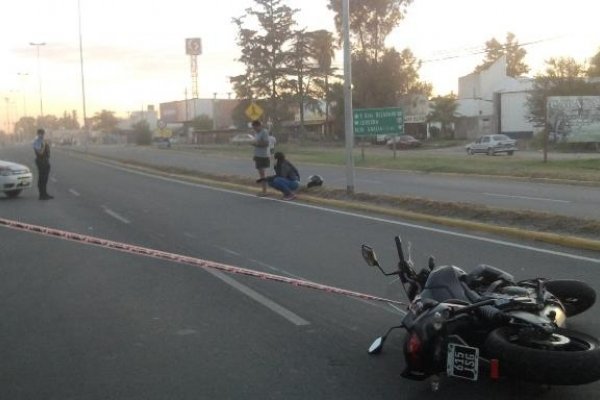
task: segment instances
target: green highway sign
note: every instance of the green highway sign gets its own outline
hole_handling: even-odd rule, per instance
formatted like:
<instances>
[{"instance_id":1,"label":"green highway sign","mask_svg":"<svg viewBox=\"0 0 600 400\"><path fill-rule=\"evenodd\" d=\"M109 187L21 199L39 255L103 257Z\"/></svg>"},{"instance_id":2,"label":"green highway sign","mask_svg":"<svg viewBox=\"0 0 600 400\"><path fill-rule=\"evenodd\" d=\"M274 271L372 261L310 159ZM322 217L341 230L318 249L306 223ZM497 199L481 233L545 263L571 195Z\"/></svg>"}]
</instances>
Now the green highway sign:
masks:
<instances>
[{"instance_id":1,"label":"green highway sign","mask_svg":"<svg viewBox=\"0 0 600 400\"><path fill-rule=\"evenodd\" d=\"M354 136L366 136L386 134L400 135L404 133L404 118L403 109L396 107L390 107L386 108L380 108L358 109L353 110L354 128Z\"/></svg>"}]
</instances>

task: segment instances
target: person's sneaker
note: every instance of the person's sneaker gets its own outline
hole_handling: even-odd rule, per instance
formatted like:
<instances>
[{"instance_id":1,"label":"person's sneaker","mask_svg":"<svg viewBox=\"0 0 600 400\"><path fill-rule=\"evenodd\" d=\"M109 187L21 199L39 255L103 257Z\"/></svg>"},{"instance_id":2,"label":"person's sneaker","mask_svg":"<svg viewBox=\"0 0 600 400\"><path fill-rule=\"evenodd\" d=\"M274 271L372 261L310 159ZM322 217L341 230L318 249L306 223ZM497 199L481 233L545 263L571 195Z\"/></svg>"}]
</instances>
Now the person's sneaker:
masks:
<instances>
[{"instance_id":1,"label":"person's sneaker","mask_svg":"<svg viewBox=\"0 0 600 400\"><path fill-rule=\"evenodd\" d=\"M256 195L256 196L261 197L266 197L267 195L267 193L263 192L258 192Z\"/></svg>"},{"instance_id":2,"label":"person's sneaker","mask_svg":"<svg viewBox=\"0 0 600 400\"><path fill-rule=\"evenodd\" d=\"M288 194L290 195L285 195L283 198L283 200L288 201L294 200L297 197L293 194Z\"/></svg>"},{"instance_id":3,"label":"person's sneaker","mask_svg":"<svg viewBox=\"0 0 600 400\"><path fill-rule=\"evenodd\" d=\"M39 200L49 200L55 198L52 196L47 194L45 195L41 195L39 198Z\"/></svg>"}]
</instances>

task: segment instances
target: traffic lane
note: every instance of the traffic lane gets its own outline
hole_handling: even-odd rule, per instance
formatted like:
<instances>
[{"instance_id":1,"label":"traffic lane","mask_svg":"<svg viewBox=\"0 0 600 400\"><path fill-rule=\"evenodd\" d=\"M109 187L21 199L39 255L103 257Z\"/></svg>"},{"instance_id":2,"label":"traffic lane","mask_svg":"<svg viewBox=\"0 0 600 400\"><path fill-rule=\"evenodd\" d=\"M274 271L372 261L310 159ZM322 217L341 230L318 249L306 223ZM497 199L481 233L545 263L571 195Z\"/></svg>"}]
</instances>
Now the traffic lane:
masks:
<instances>
[{"instance_id":1,"label":"traffic lane","mask_svg":"<svg viewBox=\"0 0 600 400\"><path fill-rule=\"evenodd\" d=\"M317 360L313 363L308 362L305 367L311 370L320 369L318 376L309 376L307 380L312 382L322 376L324 372L323 369L331 368L336 370L340 373L329 373L329 379L331 384L340 381L336 386L350 388L350 383L347 378L348 376L347 369L350 368L359 368L362 363L341 361L335 355L336 349L334 344L342 335L327 335L322 348L310 349L305 348L306 339L297 341L300 343L304 343L298 351L300 354L293 355L292 360L307 359L306 352L317 355ZM81 253L78 249L71 251L63 251L57 243L62 243L54 238L49 244L39 245L33 243L29 240L15 239L16 243L29 243L23 252L28 255L37 253L38 257L33 259L29 264L34 265L39 265L39 255L43 254L46 259L44 270L51 271L50 260L52 254L56 254L56 257L60 259L58 262L60 266L69 265L82 265L81 259L71 261L64 255L69 254L79 254L83 260L96 260L98 265L94 262L94 266L102 265L105 266L119 266L127 271L131 270L132 260L128 259L124 261L111 261L110 258L105 259L92 256L88 256L85 252ZM97 338L87 336L84 334L80 333L76 336L82 336L81 340L82 344L76 344L72 346L76 349L88 346L97 347L103 349L111 345L110 353L115 355L113 358L126 359L123 363L128 367L120 369L121 374L129 379L144 380L141 378L127 373L126 369L136 370L149 368L154 370L154 366L148 367L144 367L140 362L136 362L134 355L129 354L126 349L121 349L124 345L110 343L103 346L102 342L96 345ZM97 212L97 207L93 206L93 201L84 201L83 204L89 206L91 210L88 215L76 213L72 214L68 213L58 213L54 210L42 213L43 217L52 216L60 216L60 221L47 224L53 226L63 227L71 223L68 221L64 221L64 219L70 219L86 221L85 225L89 225L95 227L95 231L100 231L105 234L110 233L109 228L111 224L107 223L107 227L101 227L102 214ZM73 374L71 370L76 368L76 364L83 363L90 366L84 371L98 371L100 377L105 376L101 365L96 365L93 361L88 359L82 360L74 360L72 364L67 364L64 371L61 368L65 363L59 356L54 367L60 369L59 374L59 383L70 382L72 386L82 386L81 381L88 381L89 377L75 374L73 380L66 379ZM98 171L91 174L83 164L75 167L70 166L66 169L71 172L75 171L84 176L95 176L93 184L89 179L82 181L87 182L92 189L77 187L83 196L90 196L89 189L92 193L91 196L94 200L94 190L102 190L96 188L102 188L103 178L113 182L114 176L106 176ZM56 351L61 352L71 352L71 347L60 341L63 335L52 335L45 331L44 334L49 337L50 343L42 346L49 349L41 354L42 359L45 359L48 354ZM251 387L256 386L254 390L258 393L264 398L265 382L264 376L274 376L275 372L268 370L266 373L263 369L259 369L258 376L250 382L242 381L237 387ZM281 387L275 387L275 390L281 393L291 392L292 395L302 375L307 373L300 366L293 367L296 372L294 381L284 381ZM101 312L94 312L94 315L100 315L103 322L108 322L111 326L115 325L119 326L124 325L120 322L121 316L115 311L116 316L112 315L112 309L117 309L119 306L113 306L110 311L106 313L111 315L105 315ZM5 217L14 218L16 214L24 212L29 215L26 222L51 222L46 220L31 220L39 218L30 213L31 209L17 208L13 210L13 214L5 215ZM68 326L63 328L54 326L47 328L65 333L73 329L69 324L69 316L64 316L70 312L64 311L60 311L61 317L51 319L62 319L60 320ZM358 344L354 347L362 351L353 351L350 353L351 357L363 358L365 354L364 349L366 338L362 337ZM111 382L115 379L113 375L109 375L105 380L94 385L90 390L103 392L108 384L107 382ZM271 329L279 335L285 336L278 327L279 324L288 325L287 321L281 319L280 315L271 315L276 325ZM262 321L258 321L258 326L248 324L242 328L254 331L261 331L265 329L269 329L269 324ZM11 252L6 254L12 254L16 255L15 259L19 259L21 263L28 264L23 253L19 253L14 251L15 246L11 245L5 240L2 241L6 246L11 248ZM269 345L279 349L284 348L295 348L288 343L279 343L275 341L269 340L268 335L263 335ZM83 330L94 332L99 331L89 321L79 321L77 325L81 325ZM133 335L126 332L118 331L116 333L111 331L105 333L101 330L101 337L123 336L128 337ZM63 198L62 200L50 203L58 209L64 207L68 209L72 208L71 204ZM235 372L238 376L243 377L248 375L247 371L257 367L253 365L243 365L242 361L243 369ZM57 185L56 189L59 190L61 184L65 182L64 173L57 167L56 172L60 178L57 181ZM76 298L78 297L61 287L56 295L60 299L64 295ZM310 391L305 393L311 397L320 397L319 393L323 391L327 391L329 386L325 387L315 387L316 392L313 396ZM229 346L235 353L236 345L247 346L246 338L238 343L233 343ZM145 244L151 245L159 242L156 237L150 234L148 239ZM32 205L35 209L36 203L15 202L11 205L23 207L26 205ZM187 336L192 328L185 328L186 325L182 324L183 328L178 330L183 335ZM125 235L117 232L117 236L123 235L137 240L133 230L129 229L129 233ZM190 393L203 393L199 386L194 386L190 389ZM26 337L23 341L25 345L33 342L37 343L38 339L37 336L28 341ZM52 314L52 310L62 308L53 304L50 308L43 311ZM147 302L140 300L136 306L130 308L137 310ZM84 285L77 285L82 286L82 290L86 293L95 293L94 289L85 288ZM37 287L29 289L25 286L24 290L28 292L41 292ZM155 380L157 374L161 374L165 371L160 371L150 375L148 380ZM107 297L120 299L123 294L111 294ZM101 303L105 303L105 300L100 296L94 296L95 300ZM134 281L138 278L131 278L123 277L122 282ZM227 310L221 310L221 315L231 316L231 313ZM281 366L286 364L276 360L272 360L274 364ZM213 381L218 381L219 377L212 376L206 380ZM66 161L62 160L63 161L56 164L63 166L68 166ZM370 315L373 313L364 311L357 314L364 315ZM70 337L66 342L77 342L77 339ZM311 305L311 309L319 310L322 307ZM46 382L43 375L40 380L45 387ZM14 264L9 261L1 263L4 265ZM324 320L335 320L335 317L329 318L325 317ZM252 390L246 388L245 393L252 393ZM177 247L177 244L170 243L171 248ZM18 337L23 336L20 334L15 334L10 337ZM125 388L119 389L121 392L128 393ZM252 312L244 312L244 315L252 315ZM112 282L106 285L111 287L115 286ZM368 326L375 326L382 325L373 323ZM365 392L359 397L363 398L367 395ZM127 231L128 226L123 226L122 229ZM346 364L350 366L347 368L340 368ZM250 358L255 359L258 357L254 354ZM161 215L152 213L150 214L159 217ZM164 393L164 391L156 390L157 393ZM234 391L231 397L235 397L236 392ZM42 277L41 279L45 281L51 281ZM32 248L38 251L31 253ZM15 370L21 371L18 365ZM15 279L9 279L8 282L17 280ZM29 374L24 373L19 375L25 376ZM346 331L342 336L348 336ZM268 353L270 347L264 351ZM256 347L253 341L251 346ZM144 320L150 319L148 315ZM323 355L328 356L322 360ZM260 304L256 307L263 308ZM356 387L351 391L356 392ZM117 191L121 194L125 191ZM18 299L15 303L21 303ZM30 320L36 320L35 316ZM16 321L10 323L16 325ZM231 329L225 329L228 333ZM33 329L34 332L41 329ZM48 290L43 290L42 292L48 292ZM175 381L185 384L179 380ZM182 291L179 288L176 292ZM330 393L329 398L334 394ZM265 293L270 293L267 289ZM141 393L146 393L142 389ZM101 282L106 279L100 279ZM184 279L185 282L190 279ZM359 303L358 306L364 306ZM87 386L83 385L85 390ZM160 395L164 398L167 396ZM236 301L244 301L239 299ZM143 281L147 280L144 277ZM172 311L167 314L172 314ZM362 329L357 330L362 332ZM52 388L51 391L57 388ZM170 235L165 236L170 237Z\"/></svg>"},{"instance_id":2,"label":"traffic lane","mask_svg":"<svg viewBox=\"0 0 600 400\"><path fill-rule=\"evenodd\" d=\"M261 318L260 309L248 308L243 300L234 297L234 307L227 303L227 288L205 285L199 270L173 266L154 261L147 263L137 257L92 248L63 251L56 263L48 262L40 275L39 267L31 271L14 268L27 276L18 286L18 297L13 289L0 291L10 295L1 302L9 337L19 339L6 344L4 375L16 385L2 386L7 398L107 398L265 398L389 398L394 395L409 398L429 397L426 384L397 379L403 364L400 346L401 335L391 336L381 357L368 357L365 350L371 339L360 333L364 322L381 332L394 321L376 308L363 307L361 303L319 293L303 294L298 298L317 301L310 330L288 330L280 323L273 329L270 315ZM536 394L536 387L512 382L500 385L484 382L472 384L444 379L442 386L446 398L488 398L491 392L499 398L526 397L528 392ZM591 385L574 388L554 388L549 398L587 398L599 389ZM267 291L283 291L281 298L297 297L301 289L275 285ZM351 315L357 325L353 330L338 322ZM14 238L13 248L24 242L23 238ZM2 279L3 285L16 279ZM132 271L138 270L135 277L128 277ZM63 255L78 254L74 259Z\"/></svg>"},{"instance_id":3,"label":"traffic lane","mask_svg":"<svg viewBox=\"0 0 600 400\"><path fill-rule=\"evenodd\" d=\"M4 317L1 343L3 359L1 369L5 382L0 389L3 398L244 398L331 398L341 394L346 398L385 398L370 396L372 382L385 373L368 367L364 339L356 340L355 332L323 326L316 321L307 327L297 327L282 320L225 285L221 285L203 271L101 249L20 233L5 237L13 249L9 258L3 253L3 275L0 307ZM23 242L46 249L43 263L26 248L20 250ZM350 306L363 315L373 315L368 305L353 302ZM321 307L318 314L326 322L328 310ZM329 302L329 295L321 295L320 304Z\"/></svg>"},{"instance_id":4,"label":"traffic lane","mask_svg":"<svg viewBox=\"0 0 600 400\"><path fill-rule=\"evenodd\" d=\"M512 246L510 241L484 242L485 238L495 238L491 235L457 236L453 231L407 223L387 218L366 219L347 214L296 203L289 203L257 198L251 195L236 193L134 173L121 173L116 169L102 167L96 172L85 172L98 177L89 194L94 199L102 198L107 187L117 188L108 192L112 196L118 196L119 212L141 225L132 227L131 233L139 232L156 236L158 244L167 235L180 238L175 243L187 242L205 251L219 250L224 254L228 250L243 254L246 260L256 260L275 265L292 264L288 272L315 280L321 279L327 283L348 285L359 291L359 285L368 282L366 275L360 275L358 280L353 276L373 272L355 267L361 244L365 242L388 247L388 251L380 251L382 256L394 256L393 235L402 233L406 241L411 241L414 256L420 265L426 265L427 256L433 253L441 264L454 264L470 269L480 263L487 263L508 269L517 276L527 273L539 273L542 277L549 272L560 275L567 271L569 275L585 270L582 274L595 274L594 264L541 251L555 251L597 258L597 253L562 249L530 242L531 248L520 249ZM373 226L381 226L387 226L385 236L378 230L371 232ZM84 167L96 168L89 163L70 170L82 171ZM266 224L274 227L263 234L262 229ZM387 265L395 265L394 260L382 258ZM344 266L342 270L336 270L332 265ZM272 257L273 262L265 261L265 256Z\"/></svg>"},{"instance_id":5,"label":"traffic lane","mask_svg":"<svg viewBox=\"0 0 600 400\"><path fill-rule=\"evenodd\" d=\"M333 258L329 258L328 260L328 264L319 264L322 265L327 265L327 267L330 267L332 263L333 264L336 262L334 261L333 262L329 261L329 260L333 260L335 259ZM376 326L385 325L386 322L387 324L387 319L390 317L386 317L386 319L385 323L373 324L373 326L378 325ZM311 309L319 309L319 306L311 305L313 306L307 308L310 310ZM391 242L387 234L386 234L384 238L386 242ZM369 276L374 277L372 276L377 276L377 278L383 278L381 277L380 277L375 274L373 274L371 270L368 271L372 274ZM153 198L160 198L164 197L159 195L157 196L153 196ZM279 203L281 204L285 204L289 206L294 206L288 203ZM252 198L254 200L261 201L264 199L260 199ZM173 190L169 190L166 192L171 193L173 192ZM229 207L224 207L225 210L229 209ZM349 273L344 270L341 272ZM373 225L377 225L375 224L373 224L371 220L371 224ZM321 244L324 243L328 243L326 242L321 242ZM141 181L138 179L136 179L136 181ZM217 203L221 204L223 203L219 202ZM193 248L196 248L196 246L193 246ZM362 266L362 261L360 261L360 262ZM378 235L373 235L374 237ZM350 331L351 329L351 324L350 326ZM306 297L305 295L303 298ZM286 297L285 297L283 298L288 298Z\"/></svg>"},{"instance_id":6,"label":"traffic lane","mask_svg":"<svg viewBox=\"0 0 600 400\"><path fill-rule=\"evenodd\" d=\"M399 171L355 168L355 189L359 192L378 193L394 195L406 195L429 198L441 201L453 201L466 202L519 210L531 210L585 218L600 219L600 190L593 187L525 182L495 178L479 178L475 177L416 173ZM254 169L250 160L205 154L196 154L183 151L168 151L151 148L108 146L93 146L89 151L124 160L132 159L145 163L162 167L173 166L179 168L218 174L233 174L254 177ZM327 186L341 188L347 187L345 167L296 163L300 170L303 178L316 174L323 176Z\"/></svg>"},{"instance_id":7,"label":"traffic lane","mask_svg":"<svg viewBox=\"0 0 600 400\"><path fill-rule=\"evenodd\" d=\"M355 169L355 191L360 192L420 197L443 201L471 203L516 210L531 210L584 218L600 219L600 190L593 187L523 182L517 180L506 182L506 179L494 178L477 178L453 175L444 176L381 170L380 171ZM342 174L312 166L306 166L302 169L308 174L320 173L328 185L345 188L346 179Z\"/></svg>"},{"instance_id":8,"label":"traffic lane","mask_svg":"<svg viewBox=\"0 0 600 400\"><path fill-rule=\"evenodd\" d=\"M363 328L361 322L369 323L381 333L390 324L397 323L386 315L373 319L379 309L362 307L361 303L318 293L304 294L299 298L317 300L311 330L285 330L285 325L270 330L271 318L262 319L260 310L248 309L243 300L234 297L235 306L227 305L227 289L205 284L198 270L184 267L175 267L154 261L147 263L137 257L92 248L62 251L56 264L48 262L41 275L38 267L31 271L14 268L27 276L18 286L19 297L9 288L1 291L9 296L2 301L4 320L9 329L7 337L19 339L5 344L5 375L16 385L3 386L7 398L63 398L71 396L79 398L198 398L328 398L341 396L351 398L429 397L426 384L397 379L402 363L399 334L391 337L383 354L377 357L367 357L365 350L370 340L365 334L357 335ZM445 397L489 398L490 393L496 394L497 398L526 397L529 392L537 394L535 386L511 382L499 385L486 382L471 384L445 379L442 384ZM554 388L549 398L588 398L599 389L596 385L573 388ZM301 289L275 285L268 290L274 297L296 297ZM351 315L357 325L353 330L338 322ZM23 238L14 238L13 247L24 242ZM132 270L137 270L136 277L128 278ZM2 279L3 285L17 279ZM279 296L272 290L289 292ZM78 253L75 258L63 256Z\"/></svg>"},{"instance_id":9,"label":"traffic lane","mask_svg":"<svg viewBox=\"0 0 600 400\"><path fill-rule=\"evenodd\" d=\"M361 290L359 285L369 281L362 274L357 281L353 278L355 270L334 272L328 265L334 259L347 266L355 265L360 244L364 242L392 244L392 235L406 231L410 224L404 226L391 224L389 237L374 240L355 225L354 218L330 217L323 220L321 210L309 207L295 219L289 218L288 209L299 206L242 195L229 196L226 192L181 184L171 180L157 179L138 174L120 174L118 169L108 169L96 164L65 157L58 162L57 174L68 174L64 181L78 188L87 198L79 201L87 205L92 198L99 206L107 204L122 216L137 222L128 230L121 230L120 222L115 220L110 231L96 229L95 232L114 234L116 239L141 243L148 237L153 237L157 245L162 248L166 234L176 238L178 230L183 230L183 237L174 242L189 241L198 247L208 242L210 249L201 246L204 252L219 249L223 252L232 251L244 254L248 260L255 260L270 265L284 265L281 270L327 283L347 285L356 290ZM421 254L437 255L439 263L453 263L469 269L479 263L486 263L514 270L514 265L529 269L537 264L547 267L538 273L544 277L551 265L558 265L552 273L561 274L568 269L571 276L582 268L571 268L553 254L528 260L529 253L541 255L524 250L522 255L512 256L512 248L505 246L506 254L499 252L495 244L484 244L472 239L466 246L461 239L444 244L452 235L444 234L448 239L431 240L430 231L423 231L422 239L412 234L404 239L412 242L417 257ZM269 220L276 228L266 236L254 233ZM313 240L298 246L296 236L305 234ZM308 260L308 266L301 265L284 266L300 260ZM273 257L274 263L261 257L266 253ZM446 258L445 254L457 254L460 259ZM420 265L426 265L426 257L422 256ZM517 277L525 271L517 270L513 271ZM239 227L233 230L223 228L230 226ZM73 220L86 220L84 215ZM509 265L504 265L508 260L515 260ZM534 247L553 248L534 244ZM218 212L219 209L227 209L225 213ZM367 224L380 222L366 220ZM392 259L387 265L395 265Z\"/></svg>"}]
</instances>

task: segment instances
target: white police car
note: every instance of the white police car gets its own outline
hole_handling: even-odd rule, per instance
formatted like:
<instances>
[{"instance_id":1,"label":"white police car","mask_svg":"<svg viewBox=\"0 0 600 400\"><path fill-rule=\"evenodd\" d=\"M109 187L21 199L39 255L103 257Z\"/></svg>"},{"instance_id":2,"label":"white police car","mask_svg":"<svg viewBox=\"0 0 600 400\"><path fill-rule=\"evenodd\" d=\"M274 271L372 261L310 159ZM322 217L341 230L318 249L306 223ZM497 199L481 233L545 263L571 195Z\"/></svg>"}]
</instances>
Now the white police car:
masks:
<instances>
[{"instance_id":1,"label":"white police car","mask_svg":"<svg viewBox=\"0 0 600 400\"><path fill-rule=\"evenodd\" d=\"M30 188L32 185L33 176L30 170L27 166L8 161L0 160L0 191L4 192L7 197L12 198L18 196L23 189Z\"/></svg>"}]
</instances>

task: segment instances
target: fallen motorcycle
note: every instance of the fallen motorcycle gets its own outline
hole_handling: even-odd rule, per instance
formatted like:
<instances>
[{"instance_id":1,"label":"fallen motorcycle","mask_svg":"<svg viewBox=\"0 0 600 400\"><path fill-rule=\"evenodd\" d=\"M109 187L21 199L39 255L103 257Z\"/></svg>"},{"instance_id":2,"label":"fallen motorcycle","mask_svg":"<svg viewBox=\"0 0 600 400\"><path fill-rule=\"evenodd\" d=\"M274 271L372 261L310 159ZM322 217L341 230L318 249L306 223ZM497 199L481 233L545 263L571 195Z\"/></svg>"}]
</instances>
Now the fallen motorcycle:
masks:
<instances>
[{"instance_id":1,"label":"fallen motorcycle","mask_svg":"<svg viewBox=\"0 0 600 400\"><path fill-rule=\"evenodd\" d=\"M403 345L406 367L401 376L415 380L431 379L432 388L436 390L442 375L476 381L485 370L492 379L508 377L549 385L575 385L589 383L600 379L600 341L594 337L565 328L566 318L582 313L594 304L597 294L588 284L575 280L552 280L541 278L516 281L512 275L490 265L480 265L468 273L455 266L436 266L433 257L429 257L429 266L416 273L410 254L406 260L401 239L397 236L395 240L399 258L397 271L387 272L380 266L373 248L362 244L362 255L368 265L376 267L386 276L397 275L410 302L400 325L390 328L385 334L374 341L368 350L370 354L380 353L388 336L393 330L401 328L407 332Z\"/></svg>"}]
</instances>

